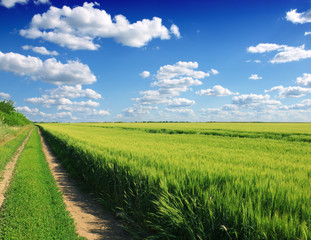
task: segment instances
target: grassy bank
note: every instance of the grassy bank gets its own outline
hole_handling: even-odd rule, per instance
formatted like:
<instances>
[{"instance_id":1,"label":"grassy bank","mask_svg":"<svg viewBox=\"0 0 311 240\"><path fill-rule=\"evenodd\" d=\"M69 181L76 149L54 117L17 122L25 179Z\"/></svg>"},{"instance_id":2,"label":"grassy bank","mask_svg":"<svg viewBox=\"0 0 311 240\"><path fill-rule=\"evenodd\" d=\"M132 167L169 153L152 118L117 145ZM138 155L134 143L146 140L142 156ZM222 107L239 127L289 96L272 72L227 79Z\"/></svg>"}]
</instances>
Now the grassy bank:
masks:
<instances>
[{"instance_id":1,"label":"grassy bank","mask_svg":"<svg viewBox=\"0 0 311 240\"><path fill-rule=\"evenodd\" d=\"M61 193L59 192L53 177L50 171L43 152L41 148L40 136L35 128L17 163L15 170L15 175L6 195L6 199L0 214L0 239L78 239L74 226L73 220L69 215L62 200Z\"/></svg>"},{"instance_id":2,"label":"grassy bank","mask_svg":"<svg viewBox=\"0 0 311 240\"><path fill-rule=\"evenodd\" d=\"M119 213L128 228L137 239L296 239L311 239L310 213L311 209L311 152L310 143L301 141L285 141L281 139L234 137L230 135L232 128L227 133L220 136L197 134L171 134L141 130L139 126L137 130L128 131L129 124L120 124L117 129L109 124L42 124L46 138L59 158L71 173L85 182L102 199L103 203ZM203 124L192 129L190 123L186 131L206 130ZM180 129L180 125L168 124L163 128L172 130ZM282 133L282 125L274 125L277 129L278 133ZM300 127L291 126L301 130L291 132L306 134ZM236 131L249 133L246 127ZM260 132L270 132L261 125ZM289 133L288 129L284 129L284 133ZM153 124L149 129L155 129ZM225 127L222 132L226 132Z\"/></svg>"},{"instance_id":3,"label":"grassy bank","mask_svg":"<svg viewBox=\"0 0 311 240\"><path fill-rule=\"evenodd\" d=\"M16 137L9 141L5 142L5 143L0 145L0 173L11 159L11 158L18 148L20 146L27 136L31 128L31 126L27 126L29 127L24 127L23 129L19 129L20 132L14 132L14 134L18 134Z\"/></svg>"}]
</instances>

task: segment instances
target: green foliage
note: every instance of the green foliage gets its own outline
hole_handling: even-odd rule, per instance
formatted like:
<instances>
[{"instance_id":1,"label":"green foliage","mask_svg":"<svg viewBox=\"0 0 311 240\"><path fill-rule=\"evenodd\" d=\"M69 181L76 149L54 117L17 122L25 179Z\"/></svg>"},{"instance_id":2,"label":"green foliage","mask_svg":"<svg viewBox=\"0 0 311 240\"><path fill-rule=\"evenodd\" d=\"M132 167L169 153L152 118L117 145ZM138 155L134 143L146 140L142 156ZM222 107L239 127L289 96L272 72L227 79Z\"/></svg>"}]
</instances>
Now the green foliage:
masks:
<instances>
[{"instance_id":1,"label":"green foliage","mask_svg":"<svg viewBox=\"0 0 311 240\"><path fill-rule=\"evenodd\" d=\"M15 111L14 104L15 103L11 100L4 100L0 101L0 111L1 111L8 114L11 112Z\"/></svg>"},{"instance_id":2,"label":"green foliage","mask_svg":"<svg viewBox=\"0 0 311 240\"><path fill-rule=\"evenodd\" d=\"M132 232L135 239L311 239L311 150L309 141L304 140L310 138L311 124L265 124L249 123L245 124L193 123L116 123L94 124L84 123L82 124L41 124L44 134L55 153L71 173L82 181L97 194L105 205L114 209L123 220L128 231ZM217 134L202 134L206 132Z\"/></svg>"},{"instance_id":3,"label":"green foliage","mask_svg":"<svg viewBox=\"0 0 311 240\"><path fill-rule=\"evenodd\" d=\"M52 176L41 147L40 138L35 128L17 163L14 178L8 190L6 199L3 206L0 217L0 239L79 239L75 231L74 223L68 212L65 208L61 195Z\"/></svg>"},{"instance_id":4,"label":"green foliage","mask_svg":"<svg viewBox=\"0 0 311 240\"><path fill-rule=\"evenodd\" d=\"M23 126L31 123L23 114L16 111L14 107L14 102L11 100L3 100L1 101L0 102L0 126L1 128L3 124L11 126Z\"/></svg>"}]
</instances>

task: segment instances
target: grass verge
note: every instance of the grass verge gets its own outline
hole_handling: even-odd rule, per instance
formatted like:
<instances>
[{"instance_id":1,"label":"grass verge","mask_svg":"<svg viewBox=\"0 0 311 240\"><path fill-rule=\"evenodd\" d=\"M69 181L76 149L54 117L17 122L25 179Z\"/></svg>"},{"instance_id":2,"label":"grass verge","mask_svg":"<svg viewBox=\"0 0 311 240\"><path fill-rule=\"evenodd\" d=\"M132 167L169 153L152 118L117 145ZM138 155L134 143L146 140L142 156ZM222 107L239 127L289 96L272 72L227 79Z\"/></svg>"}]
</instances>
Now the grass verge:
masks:
<instances>
[{"instance_id":1,"label":"grass verge","mask_svg":"<svg viewBox=\"0 0 311 240\"><path fill-rule=\"evenodd\" d=\"M7 142L2 145L0 145L0 172L2 172L4 168L18 148L20 146L27 136L31 128L29 127L25 127L22 131L21 129L21 133L19 134L13 139Z\"/></svg>"},{"instance_id":2,"label":"grass verge","mask_svg":"<svg viewBox=\"0 0 311 240\"><path fill-rule=\"evenodd\" d=\"M35 128L16 165L14 178L7 192L7 196L0 214L0 239L80 239L76 233L73 220L66 209L61 196L54 179L50 171L43 152L39 135Z\"/></svg>"}]
</instances>

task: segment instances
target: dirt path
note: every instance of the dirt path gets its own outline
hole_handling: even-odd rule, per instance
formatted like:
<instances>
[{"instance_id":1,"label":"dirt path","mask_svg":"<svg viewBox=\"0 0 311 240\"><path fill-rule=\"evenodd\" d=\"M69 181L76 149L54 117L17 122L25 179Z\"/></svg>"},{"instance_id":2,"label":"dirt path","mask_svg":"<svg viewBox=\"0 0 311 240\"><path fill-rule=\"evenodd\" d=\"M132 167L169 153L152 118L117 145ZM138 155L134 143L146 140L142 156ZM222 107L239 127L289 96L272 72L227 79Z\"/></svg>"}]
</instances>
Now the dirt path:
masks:
<instances>
[{"instance_id":1,"label":"dirt path","mask_svg":"<svg viewBox=\"0 0 311 240\"><path fill-rule=\"evenodd\" d=\"M44 139L39 131L43 148L48 164L60 190L63 192L63 198L66 205L67 209L71 214L76 224L77 233L81 236L85 237L90 240L93 239L125 240L130 239L119 226L117 222L111 213L104 211L100 205L92 199L90 195L82 192L77 189L73 180L71 179L57 160L52 154Z\"/></svg>"},{"instance_id":2,"label":"dirt path","mask_svg":"<svg viewBox=\"0 0 311 240\"><path fill-rule=\"evenodd\" d=\"M8 187L11 181L13 174L14 169L17 161L27 142L33 130L33 128L29 133L25 140L24 140L22 144L17 150L14 154L11 161L7 163L2 176L3 178L0 183L0 208L1 208L5 199L5 194Z\"/></svg>"}]
</instances>

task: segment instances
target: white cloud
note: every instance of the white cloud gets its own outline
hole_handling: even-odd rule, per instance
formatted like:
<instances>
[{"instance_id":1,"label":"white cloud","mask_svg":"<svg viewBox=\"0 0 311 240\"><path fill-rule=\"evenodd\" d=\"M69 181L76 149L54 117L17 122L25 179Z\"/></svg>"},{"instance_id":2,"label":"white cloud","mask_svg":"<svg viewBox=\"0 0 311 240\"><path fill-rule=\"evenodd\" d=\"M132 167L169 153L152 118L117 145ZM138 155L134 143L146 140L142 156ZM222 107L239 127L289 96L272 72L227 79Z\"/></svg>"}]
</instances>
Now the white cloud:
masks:
<instances>
[{"instance_id":1,"label":"white cloud","mask_svg":"<svg viewBox=\"0 0 311 240\"><path fill-rule=\"evenodd\" d=\"M302 101L300 102L302 103L299 103L289 106L288 109L297 109L295 110L304 109L311 109L311 99L306 99Z\"/></svg>"},{"instance_id":2,"label":"white cloud","mask_svg":"<svg viewBox=\"0 0 311 240\"><path fill-rule=\"evenodd\" d=\"M180 61L172 65L165 65L160 67L155 76L155 81L151 83L151 87L157 87L157 90L151 90L141 91L139 94L142 96L135 98L131 100L137 103L132 107L123 110L121 114L118 115L119 118L124 117L141 117L145 114L149 115L151 110L158 109L158 106L153 105L163 105L170 109L180 108L192 106L196 101L184 98L175 98L183 92L185 92L191 89L191 87L196 86L203 84L204 83L200 80L210 76L210 73L215 74L219 73L217 70L213 69L207 72L200 71L196 70L199 66L197 62L184 62ZM161 110L159 110L158 113L159 115Z\"/></svg>"},{"instance_id":3,"label":"white cloud","mask_svg":"<svg viewBox=\"0 0 311 240\"><path fill-rule=\"evenodd\" d=\"M284 47L284 45L280 45L272 43L261 43L256 46L251 46L247 48L247 51L251 53L262 53L278 50Z\"/></svg>"},{"instance_id":4,"label":"white cloud","mask_svg":"<svg viewBox=\"0 0 311 240\"><path fill-rule=\"evenodd\" d=\"M175 109L165 108L165 111L179 114L184 115L194 115L194 113L192 109Z\"/></svg>"},{"instance_id":5,"label":"white cloud","mask_svg":"<svg viewBox=\"0 0 311 240\"><path fill-rule=\"evenodd\" d=\"M7 99L9 99L11 97L10 94L4 93L5 92L0 92L0 98Z\"/></svg>"},{"instance_id":6,"label":"white cloud","mask_svg":"<svg viewBox=\"0 0 311 240\"><path fill-rule=\"evenodd\" d=\"M305 32L304 35L305 36L311 35L311 32Z\"/></svg>"},{"instance_id":7,"label":"white cloud","mask_svg":"<svg viewBox=\"0 0 311 240\"><path fill-rule=\"evenodd\" d=\"M299 13L298 14L297 9L292 9L286 13L286 17L287 21L289 21L296 24L298 23L302 24L311 22L311 10L306 11L306 12Z\"/></svg>"},{"instance_id":8,"label":"white cloud","mask_svg":"<svg viewBox=\"0 0 311 240\"><path fill-rule=\"evenodd\" d=\"M270 95L252 94L243 94L245 95L234 96L232 99L232 103L239 106L240 107L248 109L263 109L274 108L279 105L281 105L281 102L276 100L272 100L270 99Z\"/></svg>"},{"instance_id":9,"label":"white cloud","mask_svg":"<svg viewBox=\"0 0 311 240\"><path fill-rule=\"evenodd\" d=\"M298 60L304 59L311 58L311 50L307 50L303 49L306 47L303 45L299 47L285 47L283 52L278 52L270 62L273 63L283 63L295 61L300 61Z\"/></svg>"},{"instance_id":10,"label":"white cloud","mask_svg":"<svg viewBox=\"0 0 311 240\"><path fill-rule=\"evenodd\" d=\"M297 77L296 82L299 85L306 87L311 87L311 74L307 73L303 73L303 76L301 77Z\"/></svg>"},{"instance_id":11,"label":"white cloud","mask_svg":"<svg viewBox=\"0 0 311 240\"><path fill-rule=\"evenodd\" d=\"M172 24L170 28L171 33L177 37L175 38L179 38L177 39L181 38L181 37L178 26L177 26L174 24Z\"/></svg>"},{"instance_id":12,"label":"white cloud","mask_svg":"<svg viewBox=\"0 0 311 240\"><path fill-rule=\"evenodd\" d=\"M58 54L58 52L56 51L50 51L48 50L44 47L35 47L27 45L26 45L22 47L25 50L31 50L37 53L44 55L48 55L57 56Z\"/></svg>"},{"instance_id":13,"label":"white cloud","mask_svg":"<svg viewBox=\"0 0 311 240\"><path fill-rule=\"evenodd\" d=\"M101 94L98 93L91 89L87 89L83 90L81 85L69 86L65 85L63 86L59 86L58 88L46 90L46 91L49 95L50 96L44 95L45 96L51 98L76 98L81 97L93 99L100 99L102 98Z\"/></svg>"},{"instance_id":14,"label":"white cloud","mask_svg":"<svg viewBox=\"0 0 311 240\"><path fill-rule=\"evenodd\" d=\"M218 73L220 72L215 69L211 69L210 72L214 75L220 74Z\"/></svg>"},{"instance_id":15,"label":"white cloud","mask_svg":"<svg viewBox=\"0 0 311 240\"><path fill-rule=\"evenodd\" d=\"M11 8L15 6L17 4L26 4L30 1L28 0L1 0L0 5L1 5L7 8ZM36 5L39 4L50 4L50 1L48 0L34 0L34 2Z\"/></svg>"},{"instance_id":16,"label":"white cloud","mask_svg":"<svg viewBox=\"0 0 311 240\"><path fill-rule=\"evenodd\" d=\"M148 78L150 76L150 72L148 71L143 71L141 74L140 72L140 76L143 78Z\"/></svg>"},{"instance_id":17,"label":"white cloud","mask_svg":"<svg viewBox=\"0 0 311 240\"><path fill-rule=\"evenodd\" d=\"M49 83L58 85L67 84L90 84L96 82L96 77L92 73L87 65L84 64L77 61L69 61L64 64L58 61L54 58L49 58L43 62L40 58L30 56L26 56L16 53L11 52L9 53L2 53L0 50L0 70L14 73L21 76L28 76L34 80L40 80Z\"/></svg>"},{"instance_id":18,"label":"white cloud","mask_svg":"<svg viewBox=\"0 0 311 240\"><path fill-rule=\"evenodd\" d=\"M190 100L185 98L174 98L170 100L169 99L168 107L172 108L187 107L191 106L196 103L195 102L194 100Z\"/></svg>"},{"instance_id":19,"label":"white cloud","mask_svg":"<svg viewBox=\"0 0 311 240\"><path fill-rule=\"evenodd\" d=\"M269 90L265 90L265 92L278 92L280 98L297 98L305 96L307 93L311 93L311 88L306 88L295 86L283 87L281 84L280 86L276 86L272 88Z\"/></svg>"},{"instance_id":20,"label":"white cloud","mask_svg":"<svg viewBox=\"0 0 311 240\"><path fill-rule=\"evenodd\" d=\"M255 53L262 53L274 51L278 51L278 53L269 61L272 63L283 63L295 61L300 61L298 60L304 59L311 58L311 50L307 50L305 49L305 45L302 45L298 47L293 47L285 45L281 45L268 43L261 43L256 46L252 46L248 48L248 52Z\"/></svg>"},{"instance_id":21,"label":"white cloud","mask_svg":"<svg viewBox=\"0 0 311 240\"><path fill-rule=\"evenodd\" d=\"M261 60L254 60L255 63L261 63Z\"/></svg>"},{"instance_id":22,"label":"white cloud","mask_svg":"<svg viewBox=\"0 0 311 240\"><path fill-rule=\"evenodd\" d=\"M234 93L230 91L230 90L219 85L215 85L212 89L202 89L196 92L196 94L200 95L211 96L224 96L235 95L239 93Z\"/></svg>"},{"instance_id":23,"label":"white cloud","mask_svg":"<svg viewBox=\"0 0 311 240\"><path fill-rule=\"evenodd\" d=\"M39 112L38 108L34 108L32 109L27 106L22 106L24 107L16 107L16 110L22 113L32 115L37 115Z\"/></svg>"},{"instance_id":24,"label":"white cloud","mask_svg":"<svg viewBox=\"0 0 311 240\"><path fill-rule=\"evenodd\" d=\"M133 118L137 119L142 117L146 117L146 115L150 115L150 111L158 109L157 107L148 106L138 105L135 104L133 107L125 108L127 109L122 110L122 114L121 114L117 117L122 117Z\"/></svg>"},{"instance_id":25,"label":"white cloud","mask_svg":"<svg viewBox=\"0 0 311 240\"><path fill-rule=\"evenodd\" d=\"M198 68L198 63L196 62L184 62L180 61L173 65L165 65L161 67L160 68L157 72L156 76L158 80L166 79L170 79L183 76L184 77L188 77L200 79L210 76L211 75L207 72L199 71L192 70Z\"/></svg>"},{"instance_id":26,"label":"white cloud","mask_svg":"<svg viewBox=\"0 0 311 240\"><path fill-rule=\"evenodd\" d=\"M173 24L170 31L162 24L162 19L157 17L151 19L144 19L131 24L124 15L116 15L113 19L106 11L95 8L100 4L89 3L85 2L82 6L78 6L71 8L67 6L63 6L63 8L59 8L51 6L49 10L42 14L36 14L32 19L29 29L20 30L20 34L25 37L33 39L40 38L74 50L81 49L95 50L99 48L99 45L94 43L94 39L107 38L112 38L117 42L129 47L141 47L147 45L148 42L155 38L166 39L170 39L170 33L180 37L179 31L177 26Z\"/></svg>"},{"instance_id":27,"label":"white cloud","mask_svg":"<svg viewBox=\"0 0 311 240\"><path fill-rule=\"evenodd\" d=\"M262 77L261 77L256 74L251 74L251 76L247 79L256 80L262 79Z\"/></svg>"},{"instance_id":28,"label":"white cloud","mask_svg":"<svg viewBox=\"0 0 311 240\"><path fill-rule=\"evenodd\" d=\"M99 105L99 103L91 100L85 101L76 102L72 102L70 99L61 97L62 98L51 98L47 96L42 96L44 97L35 97L26 99L25 101L34 104L39 104L45 107L45 108L49 108L52 106L57 106L58 111L59 110L63 110L74 111L74 108L77 107L98 107Z\"/></svg>"}]
</instances>

